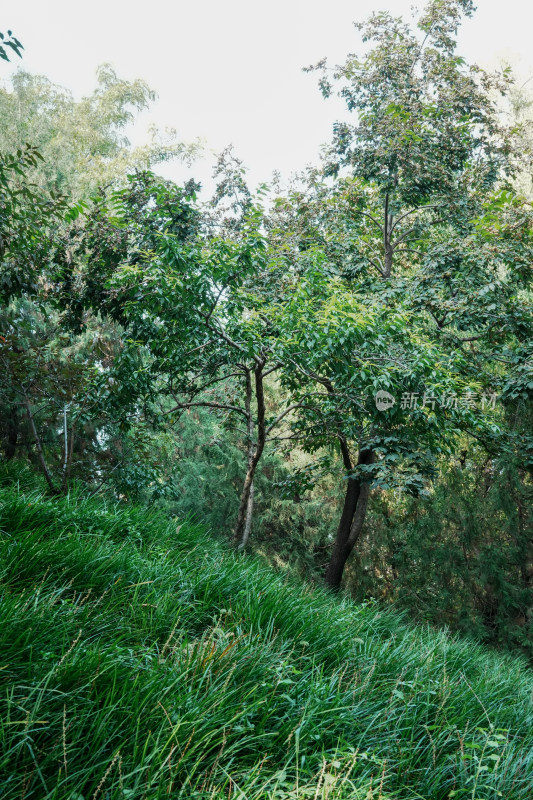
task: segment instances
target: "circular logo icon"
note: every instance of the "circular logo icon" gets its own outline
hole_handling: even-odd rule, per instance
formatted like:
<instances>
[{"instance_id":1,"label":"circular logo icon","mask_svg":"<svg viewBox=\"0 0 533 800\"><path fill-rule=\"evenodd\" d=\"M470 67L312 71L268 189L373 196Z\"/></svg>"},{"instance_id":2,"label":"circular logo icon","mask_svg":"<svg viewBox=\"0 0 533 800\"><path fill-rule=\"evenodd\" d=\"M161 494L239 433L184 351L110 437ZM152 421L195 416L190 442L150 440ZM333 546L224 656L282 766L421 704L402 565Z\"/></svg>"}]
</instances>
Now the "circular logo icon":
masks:
<instances>
[{"instance_id":1,"label":"circular logo icon","mask_svg":"<svg viewBox=\"0 0 533 800\"><path fill-rule=\"evenodd\" d=\"M383 390L381 390L376 393L375 397L375 401L377 409L381 411L387 410L387 409L392 407L395 403L395 398L389 393Z\"/></svg>"}]
</instances>

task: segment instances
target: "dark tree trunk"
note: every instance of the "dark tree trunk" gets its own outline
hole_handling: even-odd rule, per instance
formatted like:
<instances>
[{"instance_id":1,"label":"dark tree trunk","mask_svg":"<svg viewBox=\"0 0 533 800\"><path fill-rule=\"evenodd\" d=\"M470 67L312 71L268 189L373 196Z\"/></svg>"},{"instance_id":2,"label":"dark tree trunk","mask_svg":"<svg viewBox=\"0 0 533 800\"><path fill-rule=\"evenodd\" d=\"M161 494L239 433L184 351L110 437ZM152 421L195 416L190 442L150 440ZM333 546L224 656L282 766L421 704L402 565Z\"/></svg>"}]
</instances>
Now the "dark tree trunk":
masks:
<instances>
[{"instance_id":1,"label":"dark tree trunk","mask_svg":"<svg viewBox=\"0 0 533 800\"><path fill-rule=\"evenodd\" d=\"M359 538L365 520L370 488L368 483L355 478L348 478L346 491L342 514L332 551L331 557L325 573L325 583L336 592L340 589L343 574L345 565L353 549ZM371 464L375 458L372 450L363 450L359 452L358 465ZM345 466L347 465L347 451L342 453Z\"/></svg>"},{"instance_id":2,"label":"dark tree trunk","mask_svg":"<svg viewBox=\"0 0 533 800\"><path fill-rule=\"evenodd\" d=\"M344 502L343 509L332 551L325 575L325 582L332 589L337 590L340 588L344 567L348 557L351 551L348 546L352 520L354 516L360 492L360 482L352 478L348 478Z\"/></svg>"},{"instance_id":3,"label":"dark tree trunk","mask_svg":"<svg viewBox=\"0 0 533 800\"><path fill-rule=\"evenodd\" d=\"M385 199L384 213L383 230L383 237L384 255L382 276L385 278L389 278L392 272L394 249L391 239L392 231L392 224L393 218L390 212L390 198L387 192Z\"/></svg>"},{"instance_id":4,"label":"dark tree trunk","mask_svg":"<svg viewBox=\"0 0 533 800\"><path fill-rule=\"evenodd\" d=\"M249 427L248 436L249 440L248 457L248 467L241 495L239 508L234 533L234 539L239 546L244 547L250 532L253 506L253 493L252 488L256 469L264 449L266 438L264 389L263 382L263 366L261 362L254 371L255 381L255 390L257 405L257 441L253 443L253 420L251 414L251 383L248 372L247 379L247 389L246 406L248 411Z\"/></svg>"},{"instance_id":5,"label":"dark tree trunk","mask_svg":"<svg viewBox=\"0 0 533 800\"><path fill-rule=\"evenodd\" d=\"M385 244L384 264L383 277L387 278L391 275L393 263L393 247L389 242Z\"/></svg>"}]
</instances>

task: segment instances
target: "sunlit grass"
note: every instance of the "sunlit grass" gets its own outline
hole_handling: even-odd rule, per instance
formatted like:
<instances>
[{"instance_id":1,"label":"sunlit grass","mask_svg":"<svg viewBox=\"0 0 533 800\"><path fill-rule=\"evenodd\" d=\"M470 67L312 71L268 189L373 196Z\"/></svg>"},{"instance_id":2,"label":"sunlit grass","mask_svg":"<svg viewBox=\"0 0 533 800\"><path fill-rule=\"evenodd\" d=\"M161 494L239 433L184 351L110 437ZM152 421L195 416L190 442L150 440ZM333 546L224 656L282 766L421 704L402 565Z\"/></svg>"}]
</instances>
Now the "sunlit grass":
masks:
<instances>
[{"instance_id":1,"label":"sunlit grass","mask_svg":"<svg viewBox=\"0 0 533 800\"><path fill-rule=\"evenodd\" d=\"M405 624L396 616L372 606L358 606L282 577L245 558L235 557L198 527L167 521L143 508L116 508L77 496L52 500L8 486L0 489L0 576L1 598L0 657L1 719L0 798L6 799L180 798L426 798L530 800L533 795L533 675L522 660L487 652L475 644Z\"/></svg>"}]
</instances>

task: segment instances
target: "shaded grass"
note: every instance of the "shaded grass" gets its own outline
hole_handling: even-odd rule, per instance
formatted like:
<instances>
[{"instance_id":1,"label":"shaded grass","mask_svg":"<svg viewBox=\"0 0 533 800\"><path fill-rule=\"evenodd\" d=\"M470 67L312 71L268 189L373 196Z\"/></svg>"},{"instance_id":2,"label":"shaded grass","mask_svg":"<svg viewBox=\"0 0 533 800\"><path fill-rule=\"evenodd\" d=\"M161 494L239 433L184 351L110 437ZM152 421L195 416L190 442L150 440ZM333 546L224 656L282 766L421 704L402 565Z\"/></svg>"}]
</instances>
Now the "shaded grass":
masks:
<instances>
[{"instance_id":1,"label":"shaded grass","mask_svg":"<svg viewBox=\"0 0 533 800\"><path fill-rule=\"evenodd\" d=\"M15 798L188 798L451 798L529 800L533 795L533 679L525 661L488 652L473 643L404 624L398 616L370 605L360 606L279 576L258 563L229 553L197 526L171 523L145 508L119 508L78 496L49 500L32 491L0 486L0 693L1 715L0 798Z\"/></svg>"}]
</instances>

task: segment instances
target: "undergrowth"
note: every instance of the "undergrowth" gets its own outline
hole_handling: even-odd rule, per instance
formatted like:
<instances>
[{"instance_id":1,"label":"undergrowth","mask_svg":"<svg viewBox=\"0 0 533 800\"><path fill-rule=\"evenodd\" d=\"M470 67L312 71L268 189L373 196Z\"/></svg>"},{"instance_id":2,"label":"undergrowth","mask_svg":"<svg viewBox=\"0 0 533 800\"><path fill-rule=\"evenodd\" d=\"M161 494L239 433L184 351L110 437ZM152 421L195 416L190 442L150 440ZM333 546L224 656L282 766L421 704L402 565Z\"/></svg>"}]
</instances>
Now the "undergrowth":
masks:
<instances>
[{"instance_id":1,"label":"undergrowth","mask_svg":"<svg viewBox=\"0 0 533 800\"><path fill-rule=\"evenodd\" d=\"M0 797L4 800L117 800L121 798L241 798L384 799L529 800L533 795L533 679L525 661L488 652L475 643L405 624L399 616L370 604L357 605L268 570L256 561L230 553L198 526L169 521L146 508L117 507L78 495L49 499L29 487L0 486L0 690L1 718Z\"/></svg>"}]
</instances>

